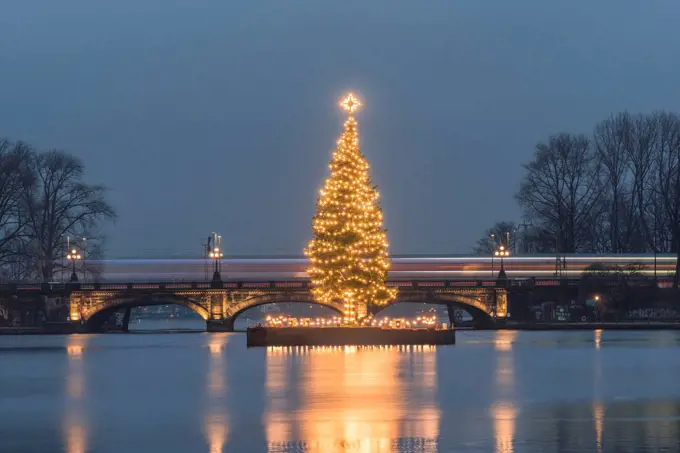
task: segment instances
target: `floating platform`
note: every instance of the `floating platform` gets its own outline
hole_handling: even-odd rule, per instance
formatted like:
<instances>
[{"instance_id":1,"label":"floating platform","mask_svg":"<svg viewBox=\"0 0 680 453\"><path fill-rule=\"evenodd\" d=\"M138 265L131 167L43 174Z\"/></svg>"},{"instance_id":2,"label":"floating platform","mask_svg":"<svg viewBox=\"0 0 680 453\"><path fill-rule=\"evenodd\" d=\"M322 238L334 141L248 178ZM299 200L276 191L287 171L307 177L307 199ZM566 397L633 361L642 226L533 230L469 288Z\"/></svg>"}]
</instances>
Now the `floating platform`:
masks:
<instances>
[{"instance_id":1,"label":"floating platform","mask_svg":"<svg viewBox=\"0 0 680 453\"><path fill-rule=\"evenodd\" d=\"M247 347L283 346L319 346L372 345L444 345L455 344L455 330L449 329L388 329L376 327L253 327L247 329Z\"/></svg>"}]
</instances>

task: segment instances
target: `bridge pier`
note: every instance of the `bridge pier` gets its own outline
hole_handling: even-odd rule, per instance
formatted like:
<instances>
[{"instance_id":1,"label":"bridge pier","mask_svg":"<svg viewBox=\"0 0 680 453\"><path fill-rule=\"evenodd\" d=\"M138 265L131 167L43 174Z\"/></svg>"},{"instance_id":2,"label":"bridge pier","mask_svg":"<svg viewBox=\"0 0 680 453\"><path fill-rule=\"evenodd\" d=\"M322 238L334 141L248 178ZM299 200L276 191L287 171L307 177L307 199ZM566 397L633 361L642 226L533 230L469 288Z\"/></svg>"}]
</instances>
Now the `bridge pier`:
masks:
<instances>
[{"instance_id":1,"label":"bridge pier","mask_svg":"<svg viewBox=\"0 0 680 453\"><path fill-rule=\"evenodd\" d=\"M231 317L228 317L222 320L210 320L206 321L206 330L209 332L234 332L234 328L235 318Z\"/></svg>"},{"instance_id":2,"label":"bridge pier","mask_svg":"<svg viewBox=\"0 0 680 453\"><path fill-rule=\"evenodd\" d=\"M455 326L455 309L453 305L449 304L447 306L446 304L450 328L454 328Z\"/></svg>"},{"instance_id":3,"label":"bridge pier","mask_svg":"<svg viewBox=\"0 0 680 453\"><path fill-rule=\"evenodd\" d=\"M132 307L126 307L124 313L124 315L122 321L122 331L127 333L128 331L129 333L129 326L131 314Z\"/></svg>"}]
</instances>

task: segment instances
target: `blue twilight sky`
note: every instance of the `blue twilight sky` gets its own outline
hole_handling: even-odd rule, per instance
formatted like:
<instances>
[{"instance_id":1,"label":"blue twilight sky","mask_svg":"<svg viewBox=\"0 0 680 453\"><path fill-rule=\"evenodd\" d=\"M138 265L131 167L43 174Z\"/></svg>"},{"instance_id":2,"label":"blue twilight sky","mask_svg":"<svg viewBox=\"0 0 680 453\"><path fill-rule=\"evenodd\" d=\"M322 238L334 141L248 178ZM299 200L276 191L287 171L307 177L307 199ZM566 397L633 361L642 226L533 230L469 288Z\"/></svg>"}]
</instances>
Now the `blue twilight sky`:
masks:
<instances>
[{"instance_id":1,"label":"blue twilight sky","mask_svg":"<svg viewBox=\"0 0 680 453\"><path fill-rule=\"evenodd\" d=\"M520 218L513 195L522 176L521 163L531 157L536 142L555 132L590 132L596 122L621 109L639 112L680 108L680 3L676 0L513 0L350 0L339 2L312 0L119 0L112 2L92 0L1 0L0 5L0 136L22 139L41 147L65 148L85 160L89 182L106 184L120 218L109 229L109 256L196 254L205 236L216 230L224 235L227 254L299 254L311 234L310 221L343 116L336 107L337 99L349 88L360 93L366 105L359 117L363 150L372 166L374 181L379 185L393 254L464 253L493 221Z\"/></svg>"}]
</instances>

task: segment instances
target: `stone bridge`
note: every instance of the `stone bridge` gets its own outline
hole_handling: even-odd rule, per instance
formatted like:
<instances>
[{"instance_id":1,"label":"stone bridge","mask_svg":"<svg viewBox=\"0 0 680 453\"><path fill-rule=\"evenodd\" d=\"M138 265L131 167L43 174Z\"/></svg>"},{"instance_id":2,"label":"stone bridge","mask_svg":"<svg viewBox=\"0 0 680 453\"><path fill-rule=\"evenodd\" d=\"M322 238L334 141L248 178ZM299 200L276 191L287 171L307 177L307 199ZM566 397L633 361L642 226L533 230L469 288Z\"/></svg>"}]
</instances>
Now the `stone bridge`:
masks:
<instances>
[{"instance_id":1,"label":"stone bridge","mask_svg":"<svg viewBox=\"0 0 680 453\"><path fill-rule=\"evenodd\" d=\"M114 288L82 288L69 293L69 321L83 326L88 330L99 330L115 312L124 311L124 328L127 328L131 307L140 306L177 304L193 310L205 320L209 331L232 331L236 320L241 313L254 307L276 303L304 303L324 306L342 315L343 307L342 302L320 303L313 299L310 289L306 288L214 289L208 284L206 288L195 288L187 289L179 285L156 285ZM395 304L408 303L423 303L445 305L449 308L450 321L453 322L453 309L462 309L469 313L478 325L491 323L498 318L507 317L507 293L505 288L492 287L418 288L399 288L398 297L390 305L367 307L367 312L377 315L386 308Z\"/></svg>"},{"instance_id":2,"label":"stone bridge","mask_svg":"<svg viewBox=\"0 0 680 453\"><path fill-rule=\"evenodd\" d=\"M342 314L343 306L341 302L322 304L313 299L307 282L246 282L242 283L228 282L210 282L202 283L94 283L19 285L13 289L14 294L34 293L47 297L58 297L68 305L66 320L75 330L100 331L116 313L123 313L122 329L127 330L131 308L141 306L175 304L190 308L205 320L209 331L231 331L238 316L248 309L267 304L292 302L321 305ZM408 283L390 282L391 286L399 287L398 296L390 305L366 307L366 312L376 315L389 306L404 303L424 303L446 305L449 309L450 322L453 322L453 309L461 309L470 313L476 324L480 325L492 323L496 320L507 316L507 289L500 285L450 285L446 282L435 282Z\"/></svg>"}]
</instances>

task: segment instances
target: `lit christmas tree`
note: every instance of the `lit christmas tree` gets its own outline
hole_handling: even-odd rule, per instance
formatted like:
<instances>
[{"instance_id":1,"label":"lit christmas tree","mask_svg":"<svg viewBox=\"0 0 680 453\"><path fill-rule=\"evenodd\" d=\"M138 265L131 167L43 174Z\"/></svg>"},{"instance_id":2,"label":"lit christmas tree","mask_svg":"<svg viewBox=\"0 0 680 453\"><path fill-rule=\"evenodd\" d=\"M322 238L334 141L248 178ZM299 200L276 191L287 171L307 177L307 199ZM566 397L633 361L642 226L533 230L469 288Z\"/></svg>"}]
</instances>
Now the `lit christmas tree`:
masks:
<instances>
[{"instance_id":1,"label":"lit christmas tree","mask_svg":"<svg viewBox=\"0 0 680 453\"><path fill-rule=\"evenodd\" d=\"M378 199L379 195L369 176L369 165L359 149L357 125L354 113L361 104L351 93L340 103L349 115L329 166L331 172L320 194L317 204L317 213L313 220L314 237L305 251L312 265L308 272L311 278L314 297L320 302L343 301L345 323L353 324L366 315L368 305L386 305L396 297L396 289L387 287L385 283L390 265L386 232L382 225L383 219Z\"/></svg>"}]
</instances>

